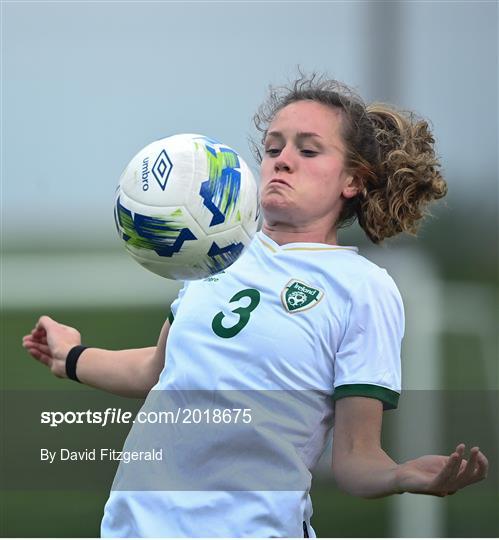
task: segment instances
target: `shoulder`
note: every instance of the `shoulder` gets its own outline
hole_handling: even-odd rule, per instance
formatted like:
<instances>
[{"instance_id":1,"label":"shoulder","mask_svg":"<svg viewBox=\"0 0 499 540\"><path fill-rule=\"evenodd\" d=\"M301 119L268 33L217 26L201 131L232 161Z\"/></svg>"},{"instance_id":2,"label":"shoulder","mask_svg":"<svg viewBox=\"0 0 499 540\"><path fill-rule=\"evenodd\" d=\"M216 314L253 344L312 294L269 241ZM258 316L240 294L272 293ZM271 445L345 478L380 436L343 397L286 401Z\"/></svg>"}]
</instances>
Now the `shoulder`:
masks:
<instances>
[{"instance_id":1,"label":"shoulder","mask_svg":"<svg viewBox=\"0 0 499 540\"><path fill-rule=\"evenodd\" d=\"M346 318L351 321L352 317L362 320L367 324L374 319L387 322L396 320L403 327L405 317L403 299L395 282L386 269L361 256L357 255L357 264L350 266L347 277L347 308L345 312Z\"/></svg>"},{"instance_id":2,"label":"shoulder","mask_svg":"<svg viewBox=\"0 0 499 540\"><path fill-rule=\"evenodd\" d=\"M398 288L394 280L385 268L378 265L358 253L356 256L350 258L350 263L347 269L349 279L351 286L351 291L352 295L366 288L373 289L377 289L381 292L391 292L399 294Z\"/></svg>"},{"instance_id":3,"label":"shoulder","mask_svg":"<svg viewBox=\"0 0 499 540\"><path fill-rule=\"evenodd\" d=\"M394 295L401 301L399 290L394 280L389 273L386 268L378 265L360 254L356 251L344 249L325 254L325 258L321 259L321 267L325 273L330 283L334 286L340 285L344 291L347 298L351 299L364 296L367 290L376 296L383 296L387 294Z\"/></svg>"}]
</instances>

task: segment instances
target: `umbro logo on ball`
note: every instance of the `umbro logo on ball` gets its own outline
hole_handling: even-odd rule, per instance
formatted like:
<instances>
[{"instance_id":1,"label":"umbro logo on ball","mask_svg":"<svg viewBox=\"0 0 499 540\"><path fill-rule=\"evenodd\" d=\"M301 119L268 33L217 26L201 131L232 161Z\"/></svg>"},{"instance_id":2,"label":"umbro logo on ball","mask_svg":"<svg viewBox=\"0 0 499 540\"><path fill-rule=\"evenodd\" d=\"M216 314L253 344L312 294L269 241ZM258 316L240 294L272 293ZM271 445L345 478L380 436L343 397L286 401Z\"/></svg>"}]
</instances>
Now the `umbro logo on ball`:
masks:
<instances>
[{"instance_id":1,"label":"umbro logo on ball","mask_svg":"<svg viewBox=\"0 0 499 540\"><path fill-rule=\"evenodd\" d=\"M163 191L165 190L166 184L171 171L173 167L172 163L164 148L155 161L154 166L153 164L152 172L156 180Z\"/></svg>"}]
</instances>

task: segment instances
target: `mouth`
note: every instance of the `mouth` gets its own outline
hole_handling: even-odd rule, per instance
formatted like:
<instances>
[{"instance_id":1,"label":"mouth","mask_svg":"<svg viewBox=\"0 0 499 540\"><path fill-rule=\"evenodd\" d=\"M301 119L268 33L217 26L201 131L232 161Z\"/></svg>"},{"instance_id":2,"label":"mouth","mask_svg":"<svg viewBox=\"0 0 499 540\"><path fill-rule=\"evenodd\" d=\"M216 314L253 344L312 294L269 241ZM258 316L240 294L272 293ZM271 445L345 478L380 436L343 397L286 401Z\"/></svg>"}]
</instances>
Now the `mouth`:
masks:
<instances>
[{"instance_id":1,"label":"mouth","mask_svg":"<svg viewBox=\"0 0 499 540\"><path fill-rule=\"evenodd\" d=\"M284 180L280 178L272 178L270 182L269 181L269 185L274 184L281 184L287 186L291 188L290 184Z\"/></svg>"}]
</instances>

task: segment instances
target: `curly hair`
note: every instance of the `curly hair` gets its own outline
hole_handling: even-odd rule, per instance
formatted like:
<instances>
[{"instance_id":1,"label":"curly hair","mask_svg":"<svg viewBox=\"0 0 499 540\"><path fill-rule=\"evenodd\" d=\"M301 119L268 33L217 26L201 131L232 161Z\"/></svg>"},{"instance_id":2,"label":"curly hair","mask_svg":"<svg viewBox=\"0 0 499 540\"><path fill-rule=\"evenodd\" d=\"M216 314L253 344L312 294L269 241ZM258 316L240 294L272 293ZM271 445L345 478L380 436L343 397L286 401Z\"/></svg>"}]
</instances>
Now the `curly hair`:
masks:
<instances>
[{"instance_id":1,"label":"curly hair","mask_svg":"<svg viewBox=\"0 0 499 540\"><path fill-rule=\"evenodd\" d=\"M345 200L336 224L338 228L346 227L356 220L372 242L376 244L401 232L416 235L421 219L430 214L428 207L431 202L446 196L447 185L440 171L440 164L435 153L434 140L428 122L407 111L401 111L390 105L379 103L368 105L349 87L338 81L314 74L309 77L301 74L290 86L271 87L268 98L253 117L256 128L262 135L261 144L253 142L253 151L258 162L262 161L262 148L268 128L276 114L286 106L297 101L310 100L340 110L342 115L341 134L346 147L345 164L346 170L358 181L360 188L358 195Z\"/></svg>"}]
</instances>

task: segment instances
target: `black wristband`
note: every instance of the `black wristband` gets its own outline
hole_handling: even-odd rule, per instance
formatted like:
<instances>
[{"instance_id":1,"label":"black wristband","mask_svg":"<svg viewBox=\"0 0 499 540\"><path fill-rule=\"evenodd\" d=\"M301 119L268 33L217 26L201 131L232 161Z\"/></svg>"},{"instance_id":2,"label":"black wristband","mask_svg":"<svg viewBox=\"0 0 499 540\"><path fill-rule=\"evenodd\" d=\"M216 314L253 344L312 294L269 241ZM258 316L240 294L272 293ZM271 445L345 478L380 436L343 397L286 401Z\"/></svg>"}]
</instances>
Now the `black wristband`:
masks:
<instances>
[{"instance_id":1,"label":"black wristband","mask_svg":"<svg viewBox=\"0 0 499 540\"><path fill-rule=\"evenodd\" d=\"M73 347L69 352L66 358L66 365L65 363L67 377L78 382L82 382L78 378L76 374L76 369L78 360L83 351L89 347L79 345Z\"/></svg>"}]
</instances>

